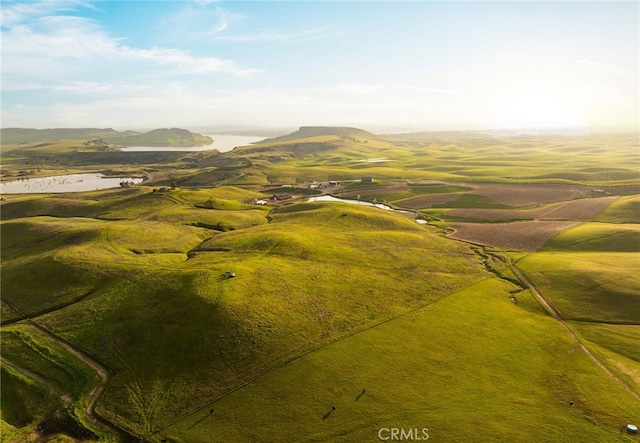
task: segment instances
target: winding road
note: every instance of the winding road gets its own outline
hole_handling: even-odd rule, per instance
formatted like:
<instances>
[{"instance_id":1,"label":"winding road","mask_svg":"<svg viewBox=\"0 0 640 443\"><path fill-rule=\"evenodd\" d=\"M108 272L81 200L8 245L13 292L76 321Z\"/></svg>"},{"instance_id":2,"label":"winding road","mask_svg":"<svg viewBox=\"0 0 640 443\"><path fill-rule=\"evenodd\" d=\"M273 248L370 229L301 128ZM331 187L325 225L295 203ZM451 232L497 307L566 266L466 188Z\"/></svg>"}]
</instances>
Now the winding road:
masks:
<instances>
[{"instance_id":1,"label":"winding road","mask_svg":"<svg viewBox=\"0 0 640 443\"><path fill-rule=\"evenodd\" d=\"M638 401L640 402L640 394L631 386L610 369L604 362L591 351L571 327L567 323L556 309L537 289L531 280L518 268L514 265L509 257L506 257L508 266L520 281L527 287L547 313L557 321L565 330L583 352L604 371Z\"/></svg>"},{"instance_id":2,"label":"winding road","mask_svg":"<svg viewBox=\"0 0 640 443\"><path fill-rule=\"evenodd\" d=\"M33 332L40 335L52 343L62 348L67 352L91 368L97 374L100 379L91 389L88 395L89 401L85 409L85 419L89 423L97 430L115 433L124 437L128 440L139 440L138 437L125 429L102 417L98 417L95 412L95 405L98 400L107 387L109 382L109 371L102 365L79 349L73 346L44 327L40 325L31 318L25 315L14 307L9 306L23 316L23 320L22 327L29 329ZM36 374L9 361L4 358L0 357L0 361L25 376L45 386L53 393L59 394L52 385ZM72 401L70 397L64 395L60 397L66 402Z\"/></svg>"}]
</instances>

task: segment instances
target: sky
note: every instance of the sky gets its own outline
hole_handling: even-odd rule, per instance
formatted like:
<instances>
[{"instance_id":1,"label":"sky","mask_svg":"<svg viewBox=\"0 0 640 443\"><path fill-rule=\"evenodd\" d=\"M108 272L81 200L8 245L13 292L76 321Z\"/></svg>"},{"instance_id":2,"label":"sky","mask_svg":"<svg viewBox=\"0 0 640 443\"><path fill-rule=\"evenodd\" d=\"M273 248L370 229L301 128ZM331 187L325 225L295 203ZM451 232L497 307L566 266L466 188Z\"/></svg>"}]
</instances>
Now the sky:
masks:
<instances>
[{"instance_id":1,"label":"sky","mask_svg":"<svg viewBox=\"0 0 640 443\"><path fill-rule=\"evenodd\" d=\"M233 125L275 127L314 125L355 126L371 130L446 130L524 128L637 128L639 124L640 3L611 1L499 2L375 1L150 1L13 1L1 1L1 127L111 127L117 129Z\"/></svg>"}]
</instances>

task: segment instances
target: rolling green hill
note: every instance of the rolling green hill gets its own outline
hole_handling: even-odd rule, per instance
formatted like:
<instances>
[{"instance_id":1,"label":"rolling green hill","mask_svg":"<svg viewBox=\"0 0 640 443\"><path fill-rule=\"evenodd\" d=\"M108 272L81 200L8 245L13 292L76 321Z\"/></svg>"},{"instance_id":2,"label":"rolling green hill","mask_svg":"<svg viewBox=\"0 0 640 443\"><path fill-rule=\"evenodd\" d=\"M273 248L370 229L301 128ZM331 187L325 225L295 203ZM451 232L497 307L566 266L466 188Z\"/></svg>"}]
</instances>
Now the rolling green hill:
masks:
<instances>
[{"instance_id":1,"label":"rolling green hill","mask_svg":"<svg viewBox=\"0 0 640 443\"><path fill-rule=\"evenodd\" d=\"M141 145L150 146L200 146L214 143L210 137L200 135L184 129L172 128L157 129L143 133L135 131L116 131L110 128L103 129L91 128L66 128L44 129L8 128L2 128L0 132L0 140L4 149L10 145L26 145L34 143L48 143L66 140L89 140L102 139L108 142L125 146Z\"/></svg>"},{"instance_id":2,"label":"rolling green hill","mask_svg":"<svg viewBox=\"0 0 640 443\"><path fill-rule=\"evenodd\" d=\"M632 170L633 146L625 137L517 137L501 139L480 134L382 137L352 128L304 127L292 135L224 153L199 153L154 162L143 156L135 167L150 177L142 186L68 194L9 195L1 202L2 304L2 441L90 441L95 435L104 441L197 442L292 441L378 441L380 428L426 429L433 441L637 441L621 429L640 415L640 392L638 269L637 179L608 172ZM454 215L469 212L481 226L507 226L486 215L505 212L568 216L576 226L558 233L534 253L507 252L445 237ZM49 145L51 168L59 172L85 155L101 156L101 170L112 164L111 152L70 152L75 143L66 139ZM304 200L319 193L401 205L416 212L387 211L362 205ZM559 320L548 314L534 291L508 266L513 260L559 313ZM295 197L266 207L254 202L283 192ZM591 215L572 214L584 203L603 202ZM43 434L42 425L54 422L56 426ZM426 218L430 224L416 224L415 216ZM88 162L73 167L90 170ZM54 153L62 145L68 154Z\"/></svg>"},{"instance_id":3,"label":"rolling green hill","mask_svg":"<svg viewBox=\"0 0 640 443\"><path fill-rule=\"evenodd\" d=\"M265 140L265 143L274 143L323 136L355 137L370 138L377 138L374 134L360 129L351 127L327 126L302 126L296 131L290 134Z\"/></svg>"},{"instance_id":4,"label":"rolling green hill","mask_svg":"<svg viewBox=\"0 0 640 443\"><path fill-rule=\"evenodd\" d=\"M140 145L147 146L163 146L178 147L201 146L213 143L213 139L207 136L196 134L184 129L172 128L170 129L165 128L161 129L155 129L146 133L136 134L130 134L126 133L112 137L108 137L108 140L126 146Z\"/></svg>"},{"instance_id":5,"label":"rolling green hill","mask_svg":"<svg viewBox=\"0 0 640 443\"><path fill-rule=\"evenodd\" d=\"M2 222L3 234L23 240L4 244L3 301L23 314L42 314L37 321L116 369L116 374L97 411L142 436L193 405L205 402L295 354L313 348L421 304L437 299L486 275L466 246L453 244L404 217L375 209L319 203L272 212L270 223L224 233L185 224L194 211L212 215L221 212L224 222L233 227L237 212L265 211L242 206L242 199L251 195L232 189L212 192L176 192L160 198L152 193L114 199L114 191L105 191L106 201L77 207L87 215L89 206L97 218L70 218L24 217ZM201 209L196 206L209 195L227 209ZM223 272L231 267L239 277L224 281ZM31 213L31 199L13 203ZM423 283L416 285L404 277L409 274ZM47 279L53 275L66 275L66 279ZM100 201L100 191L91 195ZM14 217L21 215L14 206Z\"/></svg>"},{"instance_id":6,"label":"rolling green hill","mask_svg":"<svg viewBox=\"0 0 640 443\"><path fill-rule=\"evenodd\" d=\"M597 216L598 221L613 223L631 223L640 224L640 196L630 196L619 199L606 208L607 209Z\"/></svg>"},{"instance_id":7,"label":"rolling green hill","mask_svg":"<svg viewBox=\"0 0 640 443\"><path fill-rule=\"evenodd\" d=\"M120 135L121 136L134 135L138 133L132 131L128 131L118 134L118 132L110 128L101 129L95 128L65 128L43 129L15 128L2 128L0 131L0 136L3 147L7 145L52 142L70 139L73 140L107 138Z\"/></svg>"}]
</instances>

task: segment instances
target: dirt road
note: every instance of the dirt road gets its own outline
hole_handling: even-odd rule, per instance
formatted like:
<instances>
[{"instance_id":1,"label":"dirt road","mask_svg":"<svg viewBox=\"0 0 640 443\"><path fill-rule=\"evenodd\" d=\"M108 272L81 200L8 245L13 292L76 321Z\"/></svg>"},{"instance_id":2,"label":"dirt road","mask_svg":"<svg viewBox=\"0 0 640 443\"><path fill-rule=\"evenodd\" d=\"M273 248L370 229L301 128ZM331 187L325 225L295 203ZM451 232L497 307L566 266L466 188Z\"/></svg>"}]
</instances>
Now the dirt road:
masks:
<instances>
[{"instance_id":1,"label":"dirt road","mask_svg":"<svg viewBox=\"0 0 640 443\"><path fill-rule=\"evenodd\" d=\"M591 352L582 340L568 324L564 321L559 313L553 306L537 289L527 276L507 258L509 267L520 281L526 286L546 311L555 319L556 319L569 335L585 354L590 358L600 367L613 379L636 399L640 403L640 395L633 388L610 369L601 359Z\"/></svg>"}]
</instances>

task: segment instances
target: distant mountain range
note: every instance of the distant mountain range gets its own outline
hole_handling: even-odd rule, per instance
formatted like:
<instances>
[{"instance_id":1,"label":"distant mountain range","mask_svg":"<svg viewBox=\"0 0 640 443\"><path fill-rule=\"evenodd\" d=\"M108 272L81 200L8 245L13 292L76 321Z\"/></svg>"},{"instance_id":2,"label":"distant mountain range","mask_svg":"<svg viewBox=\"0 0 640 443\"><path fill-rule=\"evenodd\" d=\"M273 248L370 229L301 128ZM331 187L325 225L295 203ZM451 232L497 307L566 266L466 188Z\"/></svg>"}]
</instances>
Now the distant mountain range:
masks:
<instances>
[{"instance_id":1,"label":"distant mountain range","mask_svg":"<svg viewBox=\"0 0 640 443\"><path fill-rule=\"evenodd\" d=\"M164 147L184 147L208 145L213 143L213 138L183 129L175 128L168 129L166 128L156 129L143 133L135 131L119 131L109 128L104 129L94 128L65 128L45 129L3 128L0 132L0 141L3 145L53 142L63 140L103 140L109 143L125 146L134 146L138 145Z\"/></svg>"}]
</instances>

